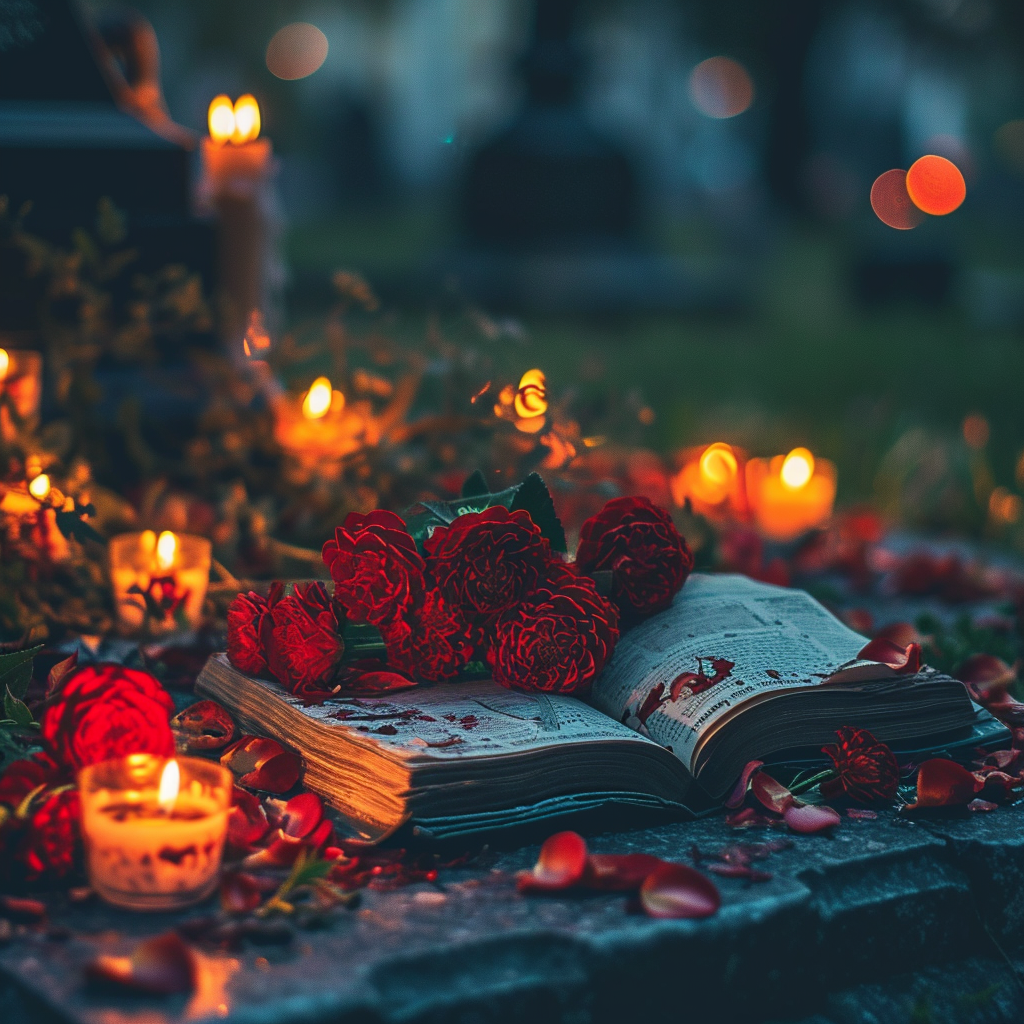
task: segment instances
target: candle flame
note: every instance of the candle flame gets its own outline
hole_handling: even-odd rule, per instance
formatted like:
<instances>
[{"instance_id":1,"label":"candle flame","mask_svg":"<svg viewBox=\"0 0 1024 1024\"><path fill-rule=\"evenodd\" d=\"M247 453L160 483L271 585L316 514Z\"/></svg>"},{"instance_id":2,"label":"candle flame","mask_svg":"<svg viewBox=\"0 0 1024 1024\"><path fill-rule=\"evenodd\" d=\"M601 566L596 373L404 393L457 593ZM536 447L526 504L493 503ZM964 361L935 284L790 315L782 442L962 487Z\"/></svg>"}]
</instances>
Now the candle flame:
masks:
<instances>
[{"instance_id":1,"label":"candle flame","mask_svg":"<svg viewBox=\"0 0 1024 1024\"><path fill-rule=\"evenodd\" d=\"M544 373L538 369L532 369L523 374L514 398L515 413L521 418L526 419L544 415L547 411L548 405L546 395L546 381Z\"/></svg>"},{"instance_id":2,"label":"candle flame","mask_svg":"<svg viewBox=\"0 0 1024 1024\"><path fill-rule=\"evenodd\" d=\"M170 759L165 765L162 771L158 791L158 801L160 809L165 812L169 812L173 810L180 789L180 769L176 759Z\"/></svg>"},{"instance_id":3,"label":"candle flame","mask_svg":"<svg viewBox=\"0 0 1024 1024\"><path fill-rule=\"evenodd\" d=\"M234 107L229 97L223 94L216 97L211 101L208 111L208 124L210 136L215 143L223 144L232 138L236 128Z\"/></svg>"},{"instance_id":4,"label":"candle flame","mask_svg":"<svg viewBox=\"0 0 1024 1024\"><path fill-rule=\"evenodd\" d=\"M10 364L10 357L6 349L0 348L0 380L6 379Z\"/></svg>"},{"instance_id":5,"label":"candle flame","mask_svg":"<svg viewBox=\"0 0 1024 1024\"><path fill-rule=\"evenodd\" d=\"M245 94L236 100L233 108L234 126L231 138L232 143L239 145L256 139L259 135L261 127L261 117L257 100L250 94Z\"/></svg>"},{"instance_id":6,"label":"candle flame","mask_svg":"<svg viewBox=\"0 0 1024 1024\"><path fill-rule=\"evenodd\" d=\"M727 486L735 479L738 469L738 464L732 448L728 444L716 442L705 449L700 458L699 465L701 474L707 483L721 487Z\"/></svg>"},{"instance_id":7,"label":"candle flame","mask_svg":"<svg viewBox=\"0 0 1024 1024\"><path fill-rule=\"evenodd\" d=\"M28 485L29 491L32 496L41 501L49 495L51 488L50 480L47 474L40 473Z\"/></svg>"},{"instance_id":8,"label":"candle flame","mask_svg":"<svg viewBox=\"0 0 1024 1024\"><path fill-rule=\"evenodd\" d=\"M174 563L178 545L178 541L174 533L170 531L163 531L158 537L156 545L156 557L158 568L163 571L170 569Z\"/></svg>"},{"instance_id":9,"label":"candle flame","mask_svg":"<svg viewBox=\"0 0 1024 1024\"><path fill-rule=\"evenodd\" d=\"M320 377L315 380L306 394L302 403L302 414L308 419L319 419L326 415L330 409L333 396L331 381L325 377Z\"/></svg>"},{"instance_id":10,"label":"candle flame","mask_svg":"<svg viewBox=\"0 0 1024 1024\"><path fill-rule=\"evenodd\" d=\"M813 476L815 461L811 452L805 448L796 448L787 455L781 468L780 475L783 485L792 490L799 490L806 486Z\"/></svg>"}]
</instances>

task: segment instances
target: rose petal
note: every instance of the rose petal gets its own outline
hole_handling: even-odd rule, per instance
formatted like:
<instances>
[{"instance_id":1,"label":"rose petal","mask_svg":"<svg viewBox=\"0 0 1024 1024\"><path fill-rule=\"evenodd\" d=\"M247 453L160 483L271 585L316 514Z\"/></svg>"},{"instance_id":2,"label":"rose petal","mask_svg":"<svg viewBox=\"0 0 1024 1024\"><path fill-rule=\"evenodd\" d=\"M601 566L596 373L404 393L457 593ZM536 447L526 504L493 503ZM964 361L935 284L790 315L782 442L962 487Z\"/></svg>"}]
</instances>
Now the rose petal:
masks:
<instances>
[{"instance_id":1,"label":"rose petal","mask_svg":"<svg viewBox=\"0 0 1024 1024\"><path fill-rule=\"evenodd\" d=\"M724 806L729 809L734 809L740 806L744 801L751 776L759 768L763 766L763 762L758 760L751 760L745 765L733 791L725 802Z\"/></svg>"},{"instance_id":2,"label":"rose petal","mask_svg":"<svg viewBox=\"0 0 1024 1024\"><path fill-rule=\"evenodd\" d=\"M185 753L206 750L214 750L221 749L233 740L236 732L236 726L229 713L221 705L211 700L204 700L190 706L182 711L172 719L171 726L174 731L179 751Z\"/></svg>"},{"instance_id":3,"label":"rose petal","mask_svg":"<svg viewBox=\"0 0 1024 1024\"><path fill-rule=\"evenodd\" d=\"M733 863L712 863L707 865L706 870L721 877L743 878L753 882L760 882L772 880L772 874L754 868L747 864Z\"/></svg>"},{"instance_id":4,"label":"rose petal","mask_svg":"<svg viewBox=\"0 0 1024 1024\"><path fill-rule=\"evenodd\" d=\"M334 835L332 822L324 818L317 827L305 840L308 846L315 850L319 849L332 840Z\"/></svg>"},{"instance_id":5,"label":"rose petal","mask_svg":"<svg viewBox=\"0 0 1024 1024\"><path fill-rule=\"evenodd\" d=\"M283 750L253 770L244 775L238 780L241 784L261 791L273 793L285 793L297 783L301 770L301 762L297 755L289 751Z\"/></svg>"},{"instance_id":6,"label":"rose petal","mask_svg":"<svg viewBox=\"0 0 1024 1024\"><path fill-rule=\"evenodd\" d=\"M1000 658L986 654L977 654L968 658L957 666L953 674L956 678L972 687L983 697L995 691L1006 690L1016 679L1016 670Z\"/></svg>"},{"instance_id":7,"label":"rose petal","mask_svg":"<svg viewBox=\"0 0 1024 1024\"><path fill-rule=\"evenodd\" d=\"M851 807L846 810L847 817L852 819L869 820L874 820L879 817L878 813L872 810L861 808L855 808Z\"/></svg>"},{"instance_id":8,"label":"rose petal","mask_svg":"<svg viewBox=\"0 0 1024 1024\"><path fill-rule=\"evenodd\" d=\"M983 785L972 773L956 762L947 759L935 758L923 762L918 769L916 802L907 806L908 810L931 807L966 806Z\"/></svg>"},{"instance_id":9,"label":"rose petal","mask_svg":"<svg viewBox=\"0 0 1024 1024\"><path fill-rule=\"evenodd\" d=\"M759 771L752 777L750 786L751 791L757 800L766 808L778 814L783 814L788 807L796 800L787 788L763 771Z\"/></svg>"},{"instance_id":10,"label":"rose petal","mask_svg":"<svg viewBox=\"0 0 1024 1024\"><path fill-rule=\"evenodd\" d=\"M922 634L911 623L899 621L890 624L875 632L874 638L888 641L904 650L912 644L923 645L928 639Z\"/></svg>"},{"instance_id":11,"label":"rose petal","mask_svg":"<svg viewBox=\"0 0 1024 1024\"><path fill-rule=\"evenodd\" d=\"M277 741L270 738L245 735L221 753L220 763L230 769L237 775L246 775L286 749Z\"/></svg>"},{"instance_id":12,"label":"rose petal","mask_svg":"<svg viewBox=\"0 0 1024 1024\"><path fill-rule=\"evenodd\" d=\"M403 690L417 687L417 683L396 672L390 671L369 671L360 674L350 682L345 682L342 688L345 695L370 696Z\"/></svg>"},{"instance_id":13,"label":"rose petal","mask_svg":"<svg viewBox=\"0 0 1024 1024\"><path fill-rule=\"evenodd\" d=\"M661 859L653 855L642 853L620 855L608 854L590 854L582 883L589 888L608 891L636 891L650 873L663 863Z\"/></svg>"},{"instance_id":14,"label":"rose petal","mask_svg":"<svg viewBox=\"0 0 1024 1024\"><path fill-rule=\"evenodd\" d=\"M152 994L190 993L195 987L197 972L197 961L194 953L175 931L141 942L129 957L99 956L87 965L86 974L92 981L110 983Z\"/></svg>"},{"instance_id":15,"label":"rose petal","mask_svg":"<svg viewBox=\"0 0 1024 1024\"><path fill-rule=\"evenodd\" d=\"M303 840L293 838L278 830L273 840L269 846L246 857L242 862L243 869L287 867L293 864L303 850L308 848L308 844Z\"/></svg>"},{"instance_id":16,"label":"rose petal","mask_svg":"<svg viewBox=\"0 0 1024 1024\"><path fill-rule=\"evenodd\" d=\"M921 667L921 648L919 643L912 643L905 647L899 645L885 638L876 638L868 643L857 655L858 659L876 662L886 665L898 674L912 674L918 672Z\"/></svg>"},{"instance_id":17,"label":"rose petal","mask_svg":"<svg viewBox=\"0 0 1024 1024\"><path fill-rule=\"evenodd\" d=\"M285 806L283 815L277 824L283 832L294 838L305 838L317 828L323 817L323 806L319 796L310 792L305 792L292 797Z\"/></svg>"},{"instance_id":18,"label":"rose petal","mask_svg":"<svg viewBox=\"0 0 1024 1024\"><path fill-rule=\"evenodd\" d=\"M719 891L712 881L696 870L684 865L665 862L653 871L644 881L639 891L640 904L649 916L657 918L703 918L713 915L719 909L721 901Z\"/></svg>"},{"instance_id":19,"label":"rose petal","mask_svg":"<svg viewBox=\"0 0 1024 1024\"><path fill-rule=\"evenodd\" d=\"M967 807L970 812L990 812L998 809L998 804L978 798L971 800Z\"/></svg>"},{"instance_id":20,"label":"rose petal","mask_svg":"<svg viewBox=\"0 0 1024 1024\"><path fill-rule=\"evenodd\" d=\"M588 857L585 840L578 834L571 831L564 831L553 835L547 839L541 848L537 862L532 872L523 872L518 877L519 891L550 891L568 888L580 882L586 870Z\"/></svg>"},{"instance_id":21,"label":"rose petal","mask_svg":"<svg viewBox=\"0 0 1024 1024\"><path fill-rule=\"evenodd\" d=\"M270 826L263 808L256 796L236 786L233 792L233 805L229 814L227 839L231 846L244 849L259 841L266 835Z\"/></svg>"},{"instance_id":22,"label":"rose petal","mask_svg":"<svg viewBox=\"0 0 1024 1024\"><path fill-rule=\"evenodd\" d=\"M798 804L794 803L787 807L784 813L784 819L791 830L803 834L813 834L833 827L841 822L840 815L832 808L825 805Z\"/></svg>"},{"instance_id":23,"label":"rose petal","mask_svg":"<svg viewBox=\"0 0 1024 1024\"><path fill-rule=\"evenodd\" d=\"M220 891L221 908L224 913L240 915L250 913L258 907L262 900L262 890L255 878L245 872L227 872L222 876Z\"/></svg>"}]
</instances>

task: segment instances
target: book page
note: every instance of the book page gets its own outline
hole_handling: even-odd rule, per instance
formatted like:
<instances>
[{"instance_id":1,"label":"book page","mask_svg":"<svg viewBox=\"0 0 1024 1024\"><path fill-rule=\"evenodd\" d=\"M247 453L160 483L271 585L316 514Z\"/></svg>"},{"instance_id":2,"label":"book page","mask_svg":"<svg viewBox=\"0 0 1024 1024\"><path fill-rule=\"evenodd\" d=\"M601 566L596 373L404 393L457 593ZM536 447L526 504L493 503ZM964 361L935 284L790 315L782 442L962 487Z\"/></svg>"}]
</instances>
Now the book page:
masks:
<instances>
[{"instance_id":1,"label":"book page","mask_svg":"<svg viewBox=\"0 0 1024 1024\"><path fill-rule=\"evenodd\" d=\"M613 656L593 688L592 701L601 711L671 749L692 773L699 740L741 705L766 694L821 684L841 667L854 661L867 640L845 626L805 592L760 583L743 576L692 574L670 608L623 634Z\"/></svg>"},{"instance_id":2,"label":"book page","mask_svg":"<svg viewBox=\"0 0 1024 1024\"><path fill-rule=\"evenodd\" d=\"M253 686L264 688L314 723L334 729L345 730L354 741L372 744L399 758L457 759L524 752L574 742L602 740L647 743L651 742L580 700L564 696L508 691L488 679L414 688L381 697L337 697L309 707L274 682L253 679ZM223 700L225 696L215 684L205 684L205 689Z\"/></svg>"}]
</instances>

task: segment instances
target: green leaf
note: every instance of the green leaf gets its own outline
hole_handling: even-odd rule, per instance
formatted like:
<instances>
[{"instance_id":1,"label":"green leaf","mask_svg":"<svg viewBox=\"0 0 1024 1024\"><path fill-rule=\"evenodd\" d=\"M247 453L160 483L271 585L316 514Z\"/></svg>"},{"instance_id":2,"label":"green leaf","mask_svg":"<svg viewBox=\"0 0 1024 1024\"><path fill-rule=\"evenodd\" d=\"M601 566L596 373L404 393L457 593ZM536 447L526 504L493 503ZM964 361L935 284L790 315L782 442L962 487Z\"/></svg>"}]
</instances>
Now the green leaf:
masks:
<instances>
[{"instance_id":1,"label":"green leaf","mask_svg":"<svg viewBox=\"0 0 1024 1024\"><path fill-rule=\"evenodd\" d=\"M489 486L485 477L481 470L477 469L466 478L461 489L461 497L466 498L489 493Z\"/></svg>"},{"instance_id":2,"label":"green leaf","mask_svg":"<svg viewBox=\"0 0 1024 1024\"><path fill-rule=\"evenodd\" d=\"M29 708L19 699L13 695L9 687L5 690L4 701L4 709L6 716L12 720L18 727L25 728L34 725L34 718Z\"/></svg>"},{"instance_id":3,"label":"green leaf","mask_svg":"<svg viewBox=\"0 0 1024 1024\"><path fill-rule=\"evenodd\" d=\"M407 528L421 550L425 541L438 526L450 525L458 516L500 505L510 510L525 509L538 525L554 551L562 552L566 550L565 534L557 515L549 492L541 477L534 472L522 483L499 492L466 494L455 501L423 501L412 506L406 513ZM475 473L466 484L474 480Z\"/></svg>"},{"instance_id":4,"label":"green leaf","mask_svg":"<svg viewBox=\"0 0 1024 1024\"><path fill-rule=\"evenodd\" d=\"M89 514L87 510L75 511L56 511L56 524L66 538L74 538L80 542L91 541L97 541L101 543L106 543L106 539L90 525L84 521L83 516Z\"/></svg>"},{"instance_id":5,"label":"green leaf","mask_svg":"<svg viewBox=\"0 0 1024 1024\"><path fill-rule=\"evenodd\" d=\"M24 698L32 679L32 661L36 653L41 650L43 645L37 646L23 650L0 654L0 686L8 689L15 698L20 699Z\"/></svg>"}]
</instances>

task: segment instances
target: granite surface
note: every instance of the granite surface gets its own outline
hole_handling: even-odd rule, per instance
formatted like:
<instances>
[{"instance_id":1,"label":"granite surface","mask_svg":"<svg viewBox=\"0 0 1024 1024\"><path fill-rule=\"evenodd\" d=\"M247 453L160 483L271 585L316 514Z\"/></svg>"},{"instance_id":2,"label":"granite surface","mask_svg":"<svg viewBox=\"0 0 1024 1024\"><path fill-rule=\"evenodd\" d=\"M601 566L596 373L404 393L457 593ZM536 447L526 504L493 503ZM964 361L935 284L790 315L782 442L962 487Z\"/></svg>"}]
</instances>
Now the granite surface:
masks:
<instances>
[{"instance_id":1,"label":"granite surface","mask_svg":"<svg viewBox=\"0 0 1024 1024\"><path fill-rule=\"evenodd\" d=\"M80 1024L160 1024L209 1018L249 1024L470 1021L590 1022L671 1018L690 1022L734 1020L840 1024L868 1021L964 1024L1024 1020L1024 814L1024 806L961 818L908 820L886 812L876 820L844 819L832 836L792 836L794 845L757 864L774 875L767 883L721 878L722 910L705 921L657 921L633 912L622 894L523 897L515 892L513 874L535 861L537 846L491 855L478 866L441 871L437 884L422 883L392 892L365 892L357 908L336 911L325 928L266 936L231 953L204 953L203 983L194 997L137 998L89 990L83 979L83 964L98 952L125 953L140 938L166 930L182 918L117 912L96 903L73 907L51 899L50 934L17 935L0 953L3 1019L13 1024L52 1020ZM738 842L757 842L787 834L777 829L732 830L715 818L639 831L590 837L590 847L597 852L643 851L690 863L693 847L709 853Z\"/></svg>"}]
</instances>

